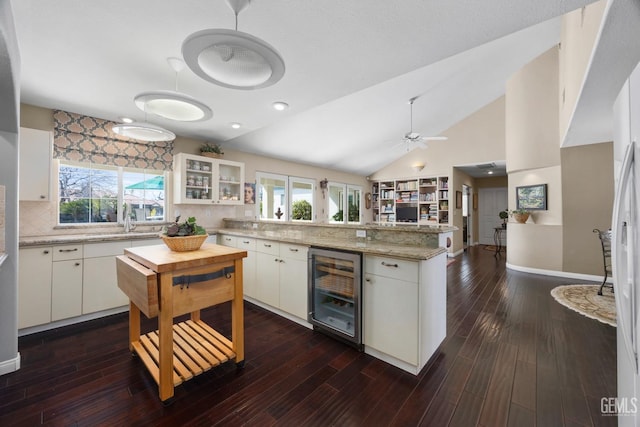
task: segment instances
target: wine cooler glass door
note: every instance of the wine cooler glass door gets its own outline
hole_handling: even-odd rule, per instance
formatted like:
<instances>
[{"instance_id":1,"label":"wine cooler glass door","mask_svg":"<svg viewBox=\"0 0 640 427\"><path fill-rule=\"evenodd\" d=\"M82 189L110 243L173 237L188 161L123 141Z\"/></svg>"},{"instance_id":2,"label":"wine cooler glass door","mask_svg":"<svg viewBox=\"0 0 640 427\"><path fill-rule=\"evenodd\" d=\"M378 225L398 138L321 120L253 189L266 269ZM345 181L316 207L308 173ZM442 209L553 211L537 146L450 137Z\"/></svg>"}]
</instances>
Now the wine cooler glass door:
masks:
<instances>
[{"instance_id":1,"label":"wine cooler glass door","mask_svg":"<svg viewBox=\"0 0 640 427\"><path fill-rule=\"evenodd\" d=\"M361 258L360 254L312 248L310 252L310 303L311 311L309 321L313 324L355 343L360 343L360 317L359 296L361 284Z\"/></svg>"}]
</instances>

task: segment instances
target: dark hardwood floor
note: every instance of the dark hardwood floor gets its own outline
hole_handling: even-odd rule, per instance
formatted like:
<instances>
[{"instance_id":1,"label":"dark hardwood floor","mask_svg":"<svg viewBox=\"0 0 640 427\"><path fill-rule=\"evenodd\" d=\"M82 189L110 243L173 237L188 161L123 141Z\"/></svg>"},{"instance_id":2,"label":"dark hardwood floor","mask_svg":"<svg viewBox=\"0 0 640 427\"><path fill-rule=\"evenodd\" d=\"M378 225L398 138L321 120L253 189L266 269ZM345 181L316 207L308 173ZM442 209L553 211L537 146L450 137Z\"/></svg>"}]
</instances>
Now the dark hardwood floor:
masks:
<instances>
[{"instance_id":1,"label":"dark hardwood floor","mask_svg":"<svg viewBox=\"0 0 640 427\"><path fill-rule=\"evenodd\" d=\"M420 375L414 376L250 304L245 305L246 365L242 370L229 362L177 387L174 404L164 407L158 399L157 386L140 361L130 355L127 345L127 318L124 314L20 338L21 370L0 377L0 426L30 426L42 424L66 426L208 426L212 425L303 426L417 426L589 426L616 425L618 419L600 415L600 398L616 396L616 329L570 311L554 301L549 292L553 287L576 281L506 271L504 258L495 258L491 252L475 246L448 267L448 335L440 349ZM231 330L228 305L203 311L203 319L223 332ZM154 320L144 320L143 330L156 329Z\"/></svg>"}]
</instances>

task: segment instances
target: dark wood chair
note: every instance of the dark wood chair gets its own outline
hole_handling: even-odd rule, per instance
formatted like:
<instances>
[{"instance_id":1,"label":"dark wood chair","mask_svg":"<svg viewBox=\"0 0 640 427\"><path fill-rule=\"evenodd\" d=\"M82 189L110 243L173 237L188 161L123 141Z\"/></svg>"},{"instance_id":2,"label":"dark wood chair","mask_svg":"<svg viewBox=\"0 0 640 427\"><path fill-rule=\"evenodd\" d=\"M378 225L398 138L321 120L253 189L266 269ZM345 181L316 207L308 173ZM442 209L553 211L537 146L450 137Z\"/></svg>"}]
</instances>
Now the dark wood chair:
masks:
<instances>
[{"instance_id":1,"label":"dark wood chair","mask_svg":"<svg viewBox=\"0 0 640 427\"><path fill-rule=\"evenodd\" d=\"M605 284L608 277L612 277L611 250L611 230L602 231L598 229L594 229L593 232L598 234L601 244L602 248L604 271L604 278L597 295L602 295L602 291L604 286L610 286L613 293L613 284L609 285Z\"/></svg>"}]
</instances>

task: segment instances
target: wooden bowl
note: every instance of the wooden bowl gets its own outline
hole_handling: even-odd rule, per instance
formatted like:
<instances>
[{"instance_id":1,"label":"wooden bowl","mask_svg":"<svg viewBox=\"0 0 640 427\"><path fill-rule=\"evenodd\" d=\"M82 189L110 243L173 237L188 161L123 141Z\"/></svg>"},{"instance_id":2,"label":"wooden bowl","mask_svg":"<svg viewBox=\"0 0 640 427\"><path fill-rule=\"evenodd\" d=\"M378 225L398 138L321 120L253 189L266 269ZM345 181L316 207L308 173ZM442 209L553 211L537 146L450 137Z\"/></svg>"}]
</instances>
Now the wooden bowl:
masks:
<instances>
[{"instance_id":1,"label":"wooden bowl","mask_svg":"<svg viewBox=\"0 0 640 427\"><path fill-rule=\"evenodd\" d=\"M164 242L172 251L181 252L194 251L199 249L207 238L209 236L205 234L206 235L182 236L169 237L167 236L161 236Z\"/></svg>"}]
</instances>

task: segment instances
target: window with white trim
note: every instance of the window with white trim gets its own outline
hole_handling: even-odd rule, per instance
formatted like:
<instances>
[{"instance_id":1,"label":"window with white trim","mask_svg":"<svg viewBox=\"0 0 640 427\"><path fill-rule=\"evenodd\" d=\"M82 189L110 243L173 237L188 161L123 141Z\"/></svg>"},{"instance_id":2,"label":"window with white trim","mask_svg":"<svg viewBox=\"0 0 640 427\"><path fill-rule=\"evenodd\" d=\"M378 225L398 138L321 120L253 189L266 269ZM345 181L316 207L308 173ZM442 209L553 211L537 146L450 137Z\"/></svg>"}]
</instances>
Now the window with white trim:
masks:
<instances>
[{"instance_id":1,"label":"window with white trim","mask_svg":"<svg viewBox=\"0 0 640 427\"><path fill-rule=\"evenodd\" d=\"M311 222L315 220L314 201L315 180L312 179L260 172L256 172L256 203L257 215L260 220L283 221L292 221Z\"/></svg>"},{"instance_id":2,"label":"window with white trim","mask_svg":"<svg viewBox=\"0 0 640 427\"><path fill-rule=\"evenodd\" d=\"M339 224L360 224L362 221L362 187L343 183L328 182L328 204L329 222Z\"/></svg>"},{"instance_id":3,"label":"window with white trim","mask_svg":"<svg viewBox=\"0 0 640 427\"><path fill-rule=\"evenodd\" d=\"M137 222L165 222L165 172L152 170L60 160L58 170L59 224L68 224L115 223L124 221L122 215L123 209L126 205L128 216Z\"/></svg>"}]
</instances>

